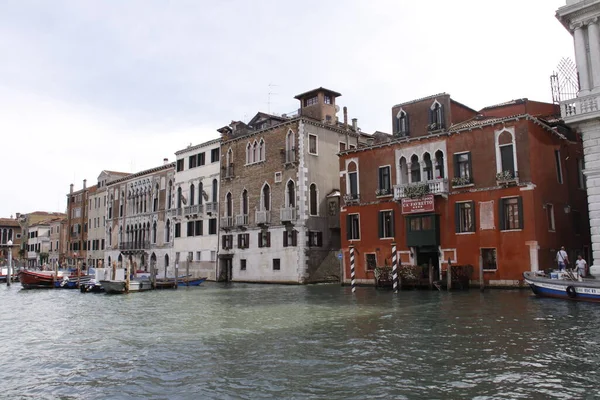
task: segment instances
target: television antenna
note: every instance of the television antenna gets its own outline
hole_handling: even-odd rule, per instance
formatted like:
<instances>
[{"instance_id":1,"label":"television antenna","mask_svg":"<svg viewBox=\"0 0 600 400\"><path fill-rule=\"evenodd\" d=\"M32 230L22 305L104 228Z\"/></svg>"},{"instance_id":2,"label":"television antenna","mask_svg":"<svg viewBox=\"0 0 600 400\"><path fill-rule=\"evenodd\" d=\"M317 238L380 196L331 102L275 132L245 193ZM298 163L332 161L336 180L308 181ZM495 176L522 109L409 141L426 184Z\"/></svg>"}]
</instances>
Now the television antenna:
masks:
<instances>
[{"instance_id":1,"label":"television antenna","mask_svg":"<svg viewBox=\"0 0 600 400\"><path fill-rule=\"evenodd\" d=\"M268 85L269 90L268 93L268 111L269 115L271 112L270 108L271 102L271 96L274 95L279 94L272 91L274 87L278 87L278 85L270 83Z\"/></svg>"},{"instance_id":2,"label":"television antenna","mask_svg":"<svg viewBox=\"0 0 600 400\"><path fill-rule=\"evenodd\" d=\"M550 77L553 103L558 103L575 98L579 90L579 77L575 63L569 58L562 58L558 64L555 71Z\"/></svg>"}]
</instances>

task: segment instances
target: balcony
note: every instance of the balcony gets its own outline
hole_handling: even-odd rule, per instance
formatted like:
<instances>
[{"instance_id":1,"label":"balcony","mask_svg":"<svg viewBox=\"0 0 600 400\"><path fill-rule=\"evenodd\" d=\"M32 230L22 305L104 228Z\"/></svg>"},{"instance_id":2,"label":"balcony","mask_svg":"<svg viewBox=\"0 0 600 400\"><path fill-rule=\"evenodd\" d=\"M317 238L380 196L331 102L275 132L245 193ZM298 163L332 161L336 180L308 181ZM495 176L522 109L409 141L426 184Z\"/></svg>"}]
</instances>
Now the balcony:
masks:
<instances>
[{"instance_id":1,"label":"balcony","mask_svg":"<svg viewBox=\"0 0 600 400\"><path fill-rule=\"evenodd\" d=\"M214 214L218 213L218 203L216 202L207 202L206 205L206 213L209 214Z\"/></svg>"},{"instance_id":2,"label":"balcony","mask_svg":"<svg viewBox=\"0 0 600 400\"><path fill-rule=\"evenodd\" d=\"M496 174L496 181L498 186L509 186L518 184L519 179L518 172L518 171L513 172L509 171L503 171L505 172L500 172Z\"/></svg>"},{"instance_id":3,"label":"balcony","mask_svg":"<svg viewBox=\"0 0 600 400\"><path fill-rule=\"evenodd\" d=\"M147 249L151 246L149 241L131 241L129 242L120 242L119 245L119 249L122 250L140 250Z\"/></svg>"},{"instance_id":4,"label":"balcony","mask_svg":"<svg viewBox=\"0 0 600 400\"><path fill-rule=\"evenodd\" d=\"M297 219L295 207L285 207L280 209L280 218L281 222L291 222L296 220Z\"/></svg>"},{"instance_id":5,"label":"balcony","mask_svg":"<svg viewBox=\"0 0 600 400\"><path fill-rule=\"evenodd\" d=\"M175 208L167 210L167 217L172 217L181 216L183 213L183 209L181 208Z\"/></svg>"},{"instance_id":6,"label":"balcony","mask_svg":"<svg viewBox=\"0 0 600 400\"><path fill-rule=\"evenodd\" d=\"M343 198L345 205L349 205L358 204L360 203L360 194L356 193L351 193L350 194L346 194Z\"/></svg>"},{"instance_id":7,"label":"balcony","mask_svg":"<svg viewBox=\"0 0 600 400\"><path fill-rule=\"evenodd\" d=\"M183 212L184 216L187 216L201 214L203 210L203 205L197 204L199 205L193 205L184 207L184 211Z\"/></svg>"},{"instance_id":8,"label":"balcony","mask_svg":"<svg viewBox=\"0 0 600 400\"><path fill-rule=\"evenodd\" d=\"M267 224L271 222L271 215L270 210L266 210L260 211L257 210L255 214L255 218L256 224Z\"/></svg>"},{"instance_id":9,"label":"balcony","mask_svg":"<svg viewBox=\"0 0 600 400\"><path fill-rule=\"evenodd\" d=\"M579 97L560 102L561 114L562 117L566 123L578 122L593 118L600 116L600 94L593 94L591 95Z\"/></svg>"},{"instance_id":10,"label":"balcony","mask_svg":"<svg viewBox=\"0 0 600 400\"><path fill-rule=\"evenodd\" d=\"M248 225L248 222L249 218L248 214L241 214L235 216L235 225L238 226L244 226Z\"/></svg>"},{"instance_id":11,"label":"balcony","mask_svg":"<svg viewBox=\"0 0 600 400\"><path fill-rule=\"evenodd\" d=\"M233 227L233 216L224 216L226 217L221 217L221 228L229 228Z\"/></svg>"},{"instance_id":12,"label":"balcony","mask_svg":"<svg viewBox=\"0 0 600 400\"><path fill-rule=\"evenodd\" d=\"M81 237L81 233L77 232L70 232L70 237L74 239L79 239Z\"/></svg>"},{"instance_id":13,"label":"balcony","mask_svg":"<svg viewBox=\"0 0 600 400\"><path fill-rule=\"evenodd\" d=\"M442 195L448 195L449 188L448 179L444 178L442 179L438 179L422 182L406 183L398 185L394 185L394 200L399 200L408 197L420 197L427 194Z\"/></svg>"}]
</instances>

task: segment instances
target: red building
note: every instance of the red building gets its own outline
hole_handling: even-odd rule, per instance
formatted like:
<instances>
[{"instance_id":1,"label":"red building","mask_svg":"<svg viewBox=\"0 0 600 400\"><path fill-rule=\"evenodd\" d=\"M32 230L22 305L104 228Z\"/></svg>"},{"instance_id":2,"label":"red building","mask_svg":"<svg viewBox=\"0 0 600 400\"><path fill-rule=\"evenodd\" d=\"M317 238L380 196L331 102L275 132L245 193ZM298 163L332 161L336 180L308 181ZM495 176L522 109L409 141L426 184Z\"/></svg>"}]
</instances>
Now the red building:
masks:
<instances>
[{"instance_id":1,"label":"red building","mask_svg":"<svg viewBox=\"0 0 600 400\"><path fill-rule=\"evenodd\" d=\"M396 105L392 109L393 135L378 134L374 145L340 153L340 185L344 201L341 211L342 247L344 254L344 283L350 283L349 247L355 248L355 270L357 282L372 284L375 266L391 266L393 242L396 246L399 263L406 265L434 264L434 270L445 269L449 260L454 265L473 265L473 279L478 281L481 265L486 285L513 286L521 284L523 271L552 268L557 250L564 245L573 257L580 252L591 265L589 227L581 140L557 116L561 113L556 105L520 99L476 111L451 99L447 93Z\"/></svg>"}]
</instances>

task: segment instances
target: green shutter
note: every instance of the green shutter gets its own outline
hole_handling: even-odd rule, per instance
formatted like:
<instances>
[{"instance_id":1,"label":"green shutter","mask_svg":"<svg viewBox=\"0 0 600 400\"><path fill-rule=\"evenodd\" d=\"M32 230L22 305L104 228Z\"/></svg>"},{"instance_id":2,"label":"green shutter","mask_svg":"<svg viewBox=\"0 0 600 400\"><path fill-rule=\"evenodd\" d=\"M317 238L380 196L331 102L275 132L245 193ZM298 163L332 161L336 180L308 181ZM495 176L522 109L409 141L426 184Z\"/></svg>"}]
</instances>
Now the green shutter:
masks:
<instances>
[{"instance_id":1,"label":"green shutter","mask_svg":"<svg viewBox=\"0 0 600 400\"><path fill-rule=\"evenodd\" d=\"M395 223L394 212L392 209L391 214L391 236L394 237L395 237Z\"/></svg>"},{"instance_id":2,"label":"green shutter","mask_svg":"<svg viewBox=\"0 0 600 400\"><path fill-rule=\"evenodd\" d=\"M351 220L350 215L346 215L346 228L347 240L351 240L352 239L351 234Z\"/></svg>"},{"instance_id":3,"label":"green shutter","mask_svg":"<svg viewBox=\"0 0 600 400\"><path fill-rule=\"evenodd\" d=\"M499 229L501 230L505 230L505 226L504 209L504 201L503 199L499 199L498 202L498 211L499 225Z\"/></svg>"},{"instance_id":4,"label":"green shutter","mask_svg":"<svg viewBox=\"0 0 600 400\"><path fill-rule=\"evenodd\" d=\"M380 211L379 213L378 211L378 226L379 238L383 238L384 237L383 232L384 229L383 228L385 222L384 219L384 213Z\"/></svg>"},{"instance_id":5,"label":"green shutter","mask_svg":"<svg viewBox=\"0 0 600 400\"><path fill-rule=\"evenodd\" d=\"M470 181L472 183L474 183L472 167L472 156L470 151L468 154L468 166Z\"/></svg>"},{"instance_id":6,"label":"green shutter","mask_svg":"<svg viewBox=\"0 0 600 400\"><path fill-rule=\"evenodd\" d=\"M458 154L454 154L453 157L454 176L455 177L460 177L460 174L458 162L459 155Z\"/></svg>"},{"instance_id":7,"label":"green shutter","mask_svg":"<svg viewBox=\"0 0 600 400\"><path fill-rule=\"evenodd\" d=\"M476 215L477 217L475 206L475 202L473 201L471 201L472 223L472 231L475 232L476 232Z\"/></svg>"}]
</instances>

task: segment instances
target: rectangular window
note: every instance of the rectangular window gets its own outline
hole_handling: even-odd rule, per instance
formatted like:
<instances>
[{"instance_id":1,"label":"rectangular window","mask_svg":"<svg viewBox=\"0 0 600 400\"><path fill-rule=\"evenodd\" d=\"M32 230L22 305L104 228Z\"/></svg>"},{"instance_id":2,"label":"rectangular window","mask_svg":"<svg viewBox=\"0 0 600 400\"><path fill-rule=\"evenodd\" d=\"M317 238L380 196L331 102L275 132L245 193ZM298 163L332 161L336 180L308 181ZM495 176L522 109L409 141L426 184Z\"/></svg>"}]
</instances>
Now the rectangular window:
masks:
<instances>
[{"instance_id":1,"label":"rectangular window","mask_svg":"<svg viewBox=\"0 0 600 400\"><path fill-rule=\"evenodd\" d=\"M240 270L245 271L246 269L246 259L241 259L240 262Z\"/></svg>"},{"instance_id":2,"label":"rectangular window","mask_svg":"<svg viewBox=\"0 0 600 400\"><path fill-rule=\"evenodd\" d=\"M105 250L105 239L101 239L101 250ZM58 241L57 244L58 246Z\"/></svg>"},{"instance_id":3,"label":"rectangular window","mask_svg":"<svg viewBox=\"0 0 600 400\"><path fill-rule=\"evenodd\" d=\"M295 230L285 230L283 233L283 247L297 246L297 231Z\"/></svg>"},{"instance_id":4,"label":"rectangular window","mask_svg":"<svg viewBox=\"0 0 600 400\"><path fill-rule=\"evenodd\" d=\"M561 161L560 154L560 150L555 150L555 163L558 183L561 184L563 183L563 179Z\"/></svg>"},{"instance_id":5,"label":"rectangular window","mask_svg":"<svg viewBox=\"0 0 600 400\"><path fill-rule=\"evenodd\" d=\"M513 145L512 144L508 145L504 145L500 146L501 162L502 169L501 172L509 172L511 177L515 177L514 159L513 150Z\"/></svg>"},{"instance_id":6,"label":"rectangular window","mask_svg":"<svg viewBox=\"0 0 600 400\"><path fill-rule=\"evenodd\" d=\"M218 162L219 160L219 148L216 148L211 150L211 163Z\"/></svg>"},{"instance_id":7,"label":"rectangular window","mask_svg":"<svg viewBox=\"0 0 600 400\"><path fill-rule=\"evenodd\" d=\"M188 252L187 259L187 261L193 261L193 252Z\"/></svg>"},{"instance_id":8,"label":"rectangular window","mask_svg":"<svg viewBox=\"0 0 600 400\"><path fill-rule=\"evenodd\" d=\"M201 220L197 220L199 221L195 221L195 236L202 236L203 234L203 221Z\"/></svg>"},{"instance_id":9,"label":"rectangular window","mask_svg":"<svg viewBox=\"0 0 600 400\"><path fill-rule=\"evenodd\" d=\"M585 177L583 173L584 167L584 160L582 159L577 159L578 180L578 188L581 189L585 189L586 187L585 181Z\"/></svg>"},{"instance_id":10,"label":"rectangular window","mask_svg":"<svg viewBox=\"0 0 600 400\"><path fill-rule=\"evenodd\" d=\"M184 160L182 159L178 159L176 163L176 171L179 172L184 170Z\"/></svg>"},{"instance_id":11,"label":"rectangular window","mask_svg":"<svg viewBox=\"0 0 600 400\"><path fill-rule=\"evenodd\" d=\"M548 226L549 231L555 231L554 209L552 204L546 204L546 214Z\"/></svg>"},{"instance_id":12,"label":"rectangular window","mask_svg":"<svg viewBox=\"0 0 600 400\"><path fill-rule=\"evenodd\" d=\"M237 236L238 244L238 248L242 249L246 249L249 248L249 233L244 233L246 234L238 234Z\"/></svg>"},{"instance_id":13,"label":"rectangular window","mask_svg":"<svg viewBox=\"0 0 600 400\"><path fill-rule=\"evenodd\" d=\"M273 259L273 270L280 270L280 259Z\"/></svg>"},{"instance_id":14,"label":"rectangular window","mask_svg":"<svg viewBox=\"0 0 600 400\"><path fill-rule=\"evenodd\" d=\"M473 201L466 202L460 202L455 203L455 221L456 233L475 232L475 205Z\"/></svg>"},{"instance_id":15,"label":"rectangular window","mask_svg":"<svg viewBox=\"0 0 600 400\"><path fill-rule=\"evenodd\" d=\"M313 134L309 134L309 154L317 155L318 154L317 137L317 136Z\"/></svg>"},{"instance_id":16,"label":"rectangular window","mask_svg":"<svg viewBox=\"0 0 600 400\"><path fill-rule=\"evenodd\" d=\"M188 221L187 224L187 237L193 237L195 232L195 228L194 221Z\"/></svg>"},{"instance_id":17,"label":"rectangular window","mask_svg":"<svg viewBox=\"0 0 600 400\"><path fill-rule=\"evenodd\" d=\"M378 181L378 185L379 191L378 195L385 195L391 193L390 174L390 166L383 167L379 167Z\"/></svg>"},{"instance_id":18,"label":"rectangular window","mask_svg":"<svg viewBox=\"0 0 600 400\"><path fill-rule=\"evenodd\" d=\"M377 265L376 254L372 253L367 253L366 256L366 269L371 271L375 269Z\"/></svg>"},{"instance_id":19,"label":"rectangular window","mask_svg":"<svg viewBox=\"0 0 600 400\"><path fill-rule=\"evenodd\" d=\"M267 231L259 231L258 234L258 247L261 248L266 247L270 247L270 237L271 233Z\"/></svg>"},{"instance_id":20,"label":"rectangular window","mask_svg":"<svg viewBox=\"0 0 600 400\"><path fill-rule=\"evenodd\" d=\"M352 198L357 198L358 194L358 189L357 172L351 172L347 175L349 176L349 182L350 194L354 197Z\"/></svg>"},{"instance_id":21,"label":"rectangular window","mask_svg":"<svg viewBox=\"0 0 600 400\"><path fill-rule=\"evenodd\" d=\"M306 105L304 106L310 106L316 104L318 104L318 98L319 97L315 96L314 97L306 99L305 100L304 104Z\"/></svg>"},{"instance_id":22,"label":"rectangular window","mask_svg":"<svg viewBox=\"0 0 600 400\"><path fill-rule=\"evenodd\" d=\"M222 243L222 248L226 250L232 249L233 245L233 235L229 234L231 235L222 235L221 241Z\"/></svg>"},{"instance_id":23,"label":"rectangular window","mask_svg":"<svg viewBox=\"0 0 600 400\"><path fill-rule=\"evenodd\" d=\"M501 199L499 203L500 209L500 230L510 230L523 229L522 201L522 197L514 197L512 198L505 198Z\"/></svg>"},{"instance_id":24,"label":"rectangular window","mask_svg":"<svg viewBox=\"0 0 600 400\"><path fill-rule=\"evenodd\" d=\"M352 144L350 144L349 147L350 150L355 149L356 149L356 145Z\"/></svg>"},{"instance_id":25,"label":"rectangular window","mask_svg":"<svg viewBox=\"0 0 600 400\"><path fill-rule=\"evenodd\" d=\"M394 215L393 210L387 210L385 211L380 211L378 217L379 234L379 238L394 238Z\"/></svg>"},{"instance_id":26,"label":"rectangular window","mask_svg":"<svg viewBox=\"0 0 600 400\"><path fill-rule=\"evenodd\" d=\"M454 176L453 185L458 186L472 183L471 158L471 153L467 151L466 153L454 154Z\"/></svg>"},{"instance_id":27,"label":"rectangular window","mask_svg":"<svg viewBox=\"0 0 600 400\"><path fill-rule=\"evenodd\" d=\"M329 95L324 95L324 104L332 104L332 97Z\"/></svg>"},{"instance_id":28,"label":"rectangular window","mask_svg":"<svg viewBox=\"0 0 600 400\"><path fill-rule=\"evenodd\" d=\"M407 217L407 220L409 220L409 231L425 231L434 229L434 225L433 216L429 215L430 216L414 217Z\"/></svg>"},{"instance_id":29,"label":"rectangular window","mask_svg":"<svg viewBox=\"0 0 600 400\"><path fill-rule=\"evenodd\" d=\"M216 234L217 232L217 219L215 218L211 218L213 219L209 219L209 235Z\"/></svg>"},{"instance_id":30,"label":"rectangular window","mask_svg":"<svg viewBox=\"0 0 600 400\"><path fill-rule=\"evenodd\" d=\"M180 223L176 223L174 229L175 238L179 238L181 235L181 225Z\"/></svg>"},{"instance_id":31,"label":"rectangular window","mask_svg":"<svg viewBox=\"0 0 600 400\"><path fill-rule=\"evenodd\" d=\"M311 247L322 247L323 243L322 232L314 231L309 231L308 234L308 246Z\"/></svg>"},{"instance_id":32,"label":"rectangular window","mask_svg":"<svg viewBox=\"0 0 600 400\"><path fill-rule=\"evenodd\" d=\"M360 231L359 214L349 214L346 221L347 225L346 227L347 233L347 240L360 240Z\"/></svg>"},{"instance_id":33,"label":"rectangular window","mask_svg":"<svg viewBox=\"0 0 600 400\"><path fill-rule=\"evenodd\" d=\"M346 150L346 143L342 142L339 142L339 151L341 152Z\"/></svg>"},{"instance_id":34,"label":"rectangular window","mask_svg":"<svg viewBox=\"0 0 600 400\"><path fill-rule=\"evenodd\" d=\"M203 152L198 154L197 155L197 166L201 166L205 165L205 153Z\"/></svg>"},{"instance_id":35,"label":"rectangular window","mask_svg":"<svg viewBox=\"0 0 600 400\"><path fill-rule=\"evenodd\" d=\"M481 260L484 270L497 270L497 256L495 248L481 248Z\"/></svg>"},{"instance_id":36,"label":"rectangular window","mask_svg":"<svg viewBox=\"0 0 600 400\"><path fill-rule=\"evenodd\" d=\"M194 154L194 156L190 156L188 160L189 168L195 168L197 165L197 158Z\"/></svg>"}]
</instances>

